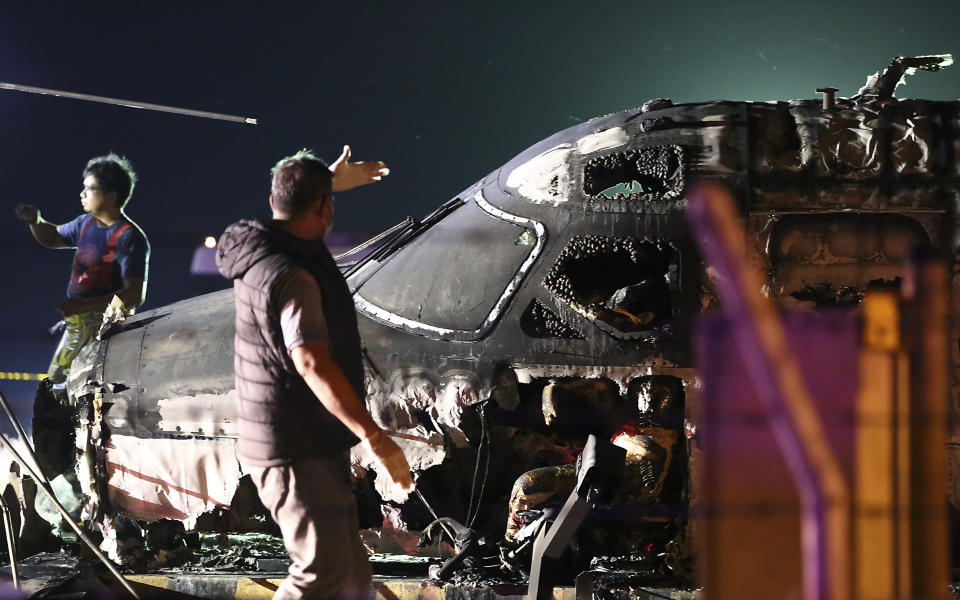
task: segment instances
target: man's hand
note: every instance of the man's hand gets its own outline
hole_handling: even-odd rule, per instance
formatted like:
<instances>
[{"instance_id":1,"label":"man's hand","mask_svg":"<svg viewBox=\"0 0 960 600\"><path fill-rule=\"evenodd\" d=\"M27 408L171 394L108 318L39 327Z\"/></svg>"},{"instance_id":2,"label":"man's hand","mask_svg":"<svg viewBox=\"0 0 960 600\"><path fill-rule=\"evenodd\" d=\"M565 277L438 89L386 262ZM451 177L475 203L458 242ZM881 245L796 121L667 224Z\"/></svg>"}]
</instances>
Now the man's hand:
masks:
<instances>
[{"instance_id":1,"label":"man's hand","mask_svg":"<svg viewBox=\"0 0 960 600\"><path fill-rule=\"evenodd\" d=\"M345 191L363 185L374 183L389 174L389 170L382 161L364 162L350 162L351 151L349 146L345 145L342 153L330 168L333 176L332 187L334 192Z\"/></svg>"},{"instance_id":2,"label":"man's hand","mask_svg":"<svg viewBox=\"0 0 960 600\"><path fill-rule=\"evenodd\" d=\"M28 225L31 233L36 240L43 246L51 248L59 248L68 246L65 240L60 236L56 225L43 219L37 207L29 204L21 204L15 207L15 214L20 221Z\"/></svg>"},{"instance_id":3,"label":"man's hand","mask_svg":"<svg viewBox=\"0 0 960 600\"><path fill-rule=\"evenodd\" d=\"M401 487L404 492L409 493L413 491L414 485L408 462L399 446L378 428L373 434L363 440L366 447L388 472L393 482Z\"/></svg>"},{"instance_id":4,"label":"man's hand","mask_svg":"<svg viewBox=\"0 0 960 600\"><path fill-rule=\"evenodd\" d=\"M15 212L19 220L29 225L34 225L40 223L40 212L36 206L25 204L21 204L15 207Z\"/></svg>"},{"instance_id":5,"label":"man's hand","mask_svg":"<svg viewBox=\"0 0 960 600\"><path fill-rule=\"evenodd\" d=\"M358 398L338 366L331 357L326 342L309 342L290 350L290 355L297 370L321 404L363 442L365 447L387 471L392 481L407 493L413 490L414 485L409 466L399 446L385 435L373 420L362 401Z\"/></svg>"}]
</instances>

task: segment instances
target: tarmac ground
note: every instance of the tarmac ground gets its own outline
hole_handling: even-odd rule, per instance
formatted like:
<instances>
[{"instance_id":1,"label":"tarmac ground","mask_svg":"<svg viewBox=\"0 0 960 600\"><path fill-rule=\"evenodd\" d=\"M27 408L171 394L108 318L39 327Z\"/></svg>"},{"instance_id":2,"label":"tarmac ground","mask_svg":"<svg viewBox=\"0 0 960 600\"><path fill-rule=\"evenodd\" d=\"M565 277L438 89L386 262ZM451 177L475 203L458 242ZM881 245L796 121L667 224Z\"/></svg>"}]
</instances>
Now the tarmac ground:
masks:
<instances>
[{"instance_id":1,"label":"tarmac ground","mask_svg":"<svg viewBox=\"0 0 960 600\"><path fill-rule=\"evenodd\" d=\"M0 600L34 598L49 600L112 600L130 597L121 586L100 564L82 562L69 554L49 553L27 558L19 564L20 590L11 586L9 566L0 568L0 580L5 580L7 585L0 584ZM174 571L158 574L126 574L127 581L142 600L234 599L239 600L269 600L284 576L283 572L256 572L238 573ZM450 585L420 577L375 575L370 600L520 600L525 598L526 587L521 585L472 587ZM700 600L700 592L660 588L640 589L635 587L623 593L603 594L604 600ZM576 600L578 596L576 586L555 587L553 597L557 600ZM589 589L580 589L580 597L586 599L595 597Z\"/></svg>"}]
</instances>

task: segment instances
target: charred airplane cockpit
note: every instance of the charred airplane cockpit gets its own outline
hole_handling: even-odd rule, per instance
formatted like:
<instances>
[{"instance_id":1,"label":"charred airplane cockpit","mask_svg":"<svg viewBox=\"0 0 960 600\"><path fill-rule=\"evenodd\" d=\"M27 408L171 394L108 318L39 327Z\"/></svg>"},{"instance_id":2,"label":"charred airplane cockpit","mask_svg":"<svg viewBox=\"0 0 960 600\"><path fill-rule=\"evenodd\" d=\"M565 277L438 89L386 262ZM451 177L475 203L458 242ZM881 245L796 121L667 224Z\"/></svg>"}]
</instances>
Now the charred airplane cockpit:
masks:
<instances>
[{"instance_id":1,"label":"charred airplane cockpit","mask_svg":"<svg viewBox=\"0 0 960 600\"><path fill-rule=\"evenodd\" d=\"M417 534L474 549L442 576L524 581L540 524L553 520L564 501L580 484L576 463L590 435L622 449L620 481L597 484L594 509L578 533L577 550L565 556L571 575L594 566L691 583L691 504L697 500L699 389L689 342L690 322L716 299L682 217L685 189L695 177L722 180L737 196L751 252L768 277L768 294L813 307L857 303L868 286L898 286L902 261L913 247L951 248L960 154L960 103L895 99L882 78L860 95L825 106L820 100L676 104L663 98L566 129L529 148L421 220L397 226L367 252L340 261L355 299L365 351L367 403L376 421L401 445L418 477L418 488L459 540L441 531L421 502L386 484L369 456L353 451L356 480L370 550L414 553ZM223 291L158 308L115 324L73 364L70 387L77 411L75 460L86 499L85 516L103 529L106 546L122 561L123 549L115 534L117 519L181 521L187 530L210 524L217 513L222 527L243 528L255 508L234 453L233 291Z\"/></svg>"}]
</instances>

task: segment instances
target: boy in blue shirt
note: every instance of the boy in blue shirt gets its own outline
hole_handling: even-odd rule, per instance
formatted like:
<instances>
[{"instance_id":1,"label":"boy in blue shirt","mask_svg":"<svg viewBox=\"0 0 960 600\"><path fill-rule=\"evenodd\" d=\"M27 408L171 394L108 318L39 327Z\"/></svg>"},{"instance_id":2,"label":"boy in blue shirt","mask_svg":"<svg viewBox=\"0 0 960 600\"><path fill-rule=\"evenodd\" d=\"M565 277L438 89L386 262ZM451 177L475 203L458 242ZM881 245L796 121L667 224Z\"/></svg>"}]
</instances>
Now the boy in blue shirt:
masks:
<instances>
[{"instance_id":1,"label":"boy in blue shirt","mask_svg":"<svg viewBox=\"0 0 960 600\"><path fill-rule=\"evenodd\" d=\"M129 312L140 305L145 297L149 254L149 244L142 230L124 214L124 208L132 195L136 177L129 161L112 153L89 160L83 172L83 187L80 197L84 213L68 223L57 225L44 220L35 206L21 205L16 208L17 217L28 225L35 239L43 246L53 248L77 248L65 297L59 302L59 310L64 316L66 328L48 371L48 378L56 385L65 383L71 362L95 334L102 320L103 312L116 294Z\"/></svg>"}]
</instances>

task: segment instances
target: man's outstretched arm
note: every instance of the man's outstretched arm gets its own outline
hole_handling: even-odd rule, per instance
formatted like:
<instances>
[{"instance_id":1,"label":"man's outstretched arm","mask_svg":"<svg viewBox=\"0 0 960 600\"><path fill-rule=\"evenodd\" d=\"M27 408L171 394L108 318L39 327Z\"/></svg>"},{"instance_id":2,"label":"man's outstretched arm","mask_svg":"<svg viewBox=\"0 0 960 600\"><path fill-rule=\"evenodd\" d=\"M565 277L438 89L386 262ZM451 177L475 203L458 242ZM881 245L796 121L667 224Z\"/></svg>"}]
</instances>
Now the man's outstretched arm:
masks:
<instances>
[{"instance_id":1,"label":"man's outstretched arm","mask_svg":"<svg viewBox=\"0 0 960 600\"><path fill-rule=\"evenodd\" d=\"M25 204L20 204L15 208L15 212L19 220L29 225L30 231L37 242L46 247L53 248L61 248L68 247L67 243L59 234L57 230L57 225L49 222L43 219L37 207Z\"/></svg>"},{"instance_id":2,"label":"man's outstretched arm","mask_svg":"<svg viewBox=\"0 0 960 600\"><path fill-rule=\"evenodd\" d=\"M332 187L334 192L345 191L360 186L380 181L383 177L389 174L389 170L383 161L368 161L350 162L351 150L349 145L345 145L339 158L329 167L333 176Z\"/></svg>"},{"instance_id":3,"label":"man's outstretched arm","mask_svg":"<svg viewBox=\"0 0 960 600\"><path fill-rule=\"evenodd\" d=\"M375 423L366 408L354 392L339 367L330 356L327 344L311 342L293 348L290 353L296 369L325 408L366 444L372 453L387 470L394 482L406 492L412 492L414 485L410 469L401 449Z\"/></svg>"}]
</instances>

